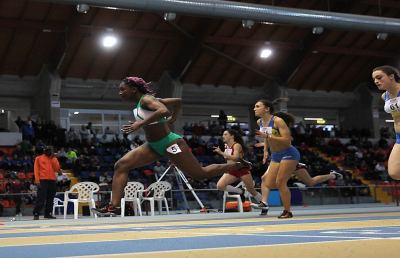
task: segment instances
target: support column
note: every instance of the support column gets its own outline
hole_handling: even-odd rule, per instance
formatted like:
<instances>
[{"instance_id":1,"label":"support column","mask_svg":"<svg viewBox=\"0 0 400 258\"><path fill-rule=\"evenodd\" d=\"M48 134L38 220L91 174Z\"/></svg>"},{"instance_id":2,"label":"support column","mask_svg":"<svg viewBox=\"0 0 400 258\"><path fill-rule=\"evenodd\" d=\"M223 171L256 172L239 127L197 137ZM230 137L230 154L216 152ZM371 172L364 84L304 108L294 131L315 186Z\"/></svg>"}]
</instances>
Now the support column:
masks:
<instances>
[{"instance_id":1,"label":"support column","mask_svg":"<svg viewBox=\"0 0 400 258\"><path fill-rule=\"evenodd\" d=\"M277 83L272 83L274 84L270 84L264 88L265 96L264 98L272 102L276 111L281 111L286 112L288 111L288 107L287 103L289 99L288 96L288 91L286 87Z\"/></svg>"},{"instance_id":2,"label":"support column","mask_svg":"<svg viewBox=\"0 0 400 258\"><path fill-rule=\"evenodd\" d=\"M379 113L374 111L378 111L374 102L378 102L373 98L373 95L366 86L358 86L354 92L356 96L355 101L346 109L340 112L341 122L341 127L347 129L369 129L371 132L371 137L373 137L378 133L379 135L379 129L374 127L378 127L379 119Z\"/></svg>"},{"instance_id":3,"label":"support column","mask_svg":"<svg viewBox=\"0 0 400 258\"><path fill-rule=\"evenodd\" d=\"M39 115L42 119L47 120L53 120L58 125L60 121L60 97L61 83L61 79L58 74L51 73L45 65L37 78L37 91L34 98L32 100L32 113Z\"/></svg>"},{"instance_id":4,"label":"support column","mask_svg":"<svg viewBox=\"0 0 400 258\"><path fill-rule=\"evenodd\" d=\"M168 72L164 72L159 81L157 84L157 97L162 98L182 98L183 89L183 85L177 80L172 79L172 78ZM174 124L171 129L180 134L183 134L183 123L179 116L177 120ZM182 104L182 108L180 116L182 115L183 109L183 102Z\"/></svg>"},{"instance_id":5,"label":"support column","mask_svg":"<svg viewBox=\"0 0 400 258\"><path fill-rule=\"evenodd\" d=\"M376 138L380 138L380 126L381 128L380 121L380 115L379 110L383 108L383 101L381 97L381 93L377 93L371 92L370 93L372 97L372 106L371 104L372 112L372 125L374 125L370 128L373 130L372 133L372 137Z\"/></svg>"}]
</instances>

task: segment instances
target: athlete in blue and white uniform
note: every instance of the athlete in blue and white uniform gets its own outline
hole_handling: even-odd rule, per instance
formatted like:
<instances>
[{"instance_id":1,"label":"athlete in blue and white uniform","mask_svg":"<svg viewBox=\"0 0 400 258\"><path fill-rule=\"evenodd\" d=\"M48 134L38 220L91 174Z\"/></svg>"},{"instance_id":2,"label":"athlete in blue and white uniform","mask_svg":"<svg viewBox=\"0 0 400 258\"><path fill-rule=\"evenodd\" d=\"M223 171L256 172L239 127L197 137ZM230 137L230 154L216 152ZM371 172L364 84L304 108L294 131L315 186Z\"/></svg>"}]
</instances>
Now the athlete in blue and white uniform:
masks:
<instances>
[{"instance_id":1,"label":"athlete in blue and white uniform","mask_svg":"<svg viewBox=\"0 0 400 258\"><path fill-rule=\"evenodd\" d=\"M386 65L374 68L372 73L372 77L375 83L379 90L383 90L386 91L382 94L382 98L385 102L384 111L392 115L394 122L394 128L396 135L396 142L394 145L388 160L388 173L393 179L400 180L400 72L396 68L391 66Z\"/></svg>"},{"instance_id":2,"label":"athlete in blue and white uniform","mask_svg":"<svg viewBox=\"0 0 400 258\"><path fill-rule=\"evenodd\" d=\"M260 100L256 102L254 109L255 115L260 118L257 122L259 126L260 130L256 131L256 135L264 138L264 152L263 163L265 164L268 158L268 148L270 149L271 155L271 161L266 172L262 177L262 185L263 200L266 200L267 190L278 188L280 193L284 209L283 213L277 218L291 218L293 216L290 210L291 193L287 185L289 179L295 170L300 158L300 154L296 148L291 145L292 137L287 123L282 118L273 115L274 110L272 103L266 100ZM287 114L287 117L292 119L294 118ZM262 209L266 207L258 207Z\"/></svg>"}]
</instances>

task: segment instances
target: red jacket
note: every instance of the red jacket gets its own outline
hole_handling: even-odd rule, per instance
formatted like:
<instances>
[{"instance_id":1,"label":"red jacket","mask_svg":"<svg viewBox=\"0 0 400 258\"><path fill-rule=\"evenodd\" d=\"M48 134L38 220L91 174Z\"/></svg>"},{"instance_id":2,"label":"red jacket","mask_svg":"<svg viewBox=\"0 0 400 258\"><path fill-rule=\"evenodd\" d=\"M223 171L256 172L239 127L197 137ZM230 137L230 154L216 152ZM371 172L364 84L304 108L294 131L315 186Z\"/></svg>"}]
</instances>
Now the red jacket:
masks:
<instances>
[{"instance_id":1,"label":"red jacket","mask_svg":"<svg viewBox=\"0 0 400 258\"><path fill-rule=\"evenodd\" d=\"M37 156L34 163L34 168L35 182L40 184L40 180L56 180L56 173L60 170L60 166L58 161L56 157L49 157L44 154Z\"/></svg>"}]
</instances>

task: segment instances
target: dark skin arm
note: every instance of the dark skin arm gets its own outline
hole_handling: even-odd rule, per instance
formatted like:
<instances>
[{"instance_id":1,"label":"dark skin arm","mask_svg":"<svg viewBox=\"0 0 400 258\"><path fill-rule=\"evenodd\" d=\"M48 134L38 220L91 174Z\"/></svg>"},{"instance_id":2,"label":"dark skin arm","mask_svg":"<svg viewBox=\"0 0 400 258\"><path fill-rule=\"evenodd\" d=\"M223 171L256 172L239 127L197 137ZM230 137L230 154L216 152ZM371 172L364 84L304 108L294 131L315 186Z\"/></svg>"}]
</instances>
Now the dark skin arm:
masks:
<instances>
[{"instance_id":1,"label":"dark skin arm","mask_svg":"<svg viewBox=\"0 0 400 258\"><path fill-rule=\"evenodd\" d=\"M158 100L165 105L170 111L171 114L169 118L168 117L168 122L170 125L174 123L176 120L181 110L182 99L180 98L164 98Z\"/></svg>"}]
</instances>

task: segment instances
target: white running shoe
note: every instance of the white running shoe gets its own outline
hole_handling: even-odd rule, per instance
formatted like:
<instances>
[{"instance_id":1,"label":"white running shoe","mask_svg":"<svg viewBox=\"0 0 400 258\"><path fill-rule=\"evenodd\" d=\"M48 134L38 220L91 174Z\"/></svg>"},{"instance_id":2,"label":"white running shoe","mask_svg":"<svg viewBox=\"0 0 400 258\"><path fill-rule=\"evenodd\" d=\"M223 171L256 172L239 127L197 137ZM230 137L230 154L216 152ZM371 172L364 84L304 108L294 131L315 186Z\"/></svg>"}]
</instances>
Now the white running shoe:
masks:
<instances>
[{"instance_id":1,"label":"white running shoe","mask_svg":"<svg viewBox=\"0 0 400 258\"><path fill-rule=\"evenodd\" d=\"M300 189L306 189L307 188L305 184L299 182L296 182L292 184L294 185Z\"/></svg>"},{"instance_id":2,"label":"white running shoe","mask_svg":"<svg viewBox=\"0 0 400 258\"><path fill-rule=\"evenodd\" d=\"M343 179L343 175L338 172L334 170L331 170L330 173L330 175L334 175L335 176L335 180L339 179Z\"/></svg>"}]
</instances>

